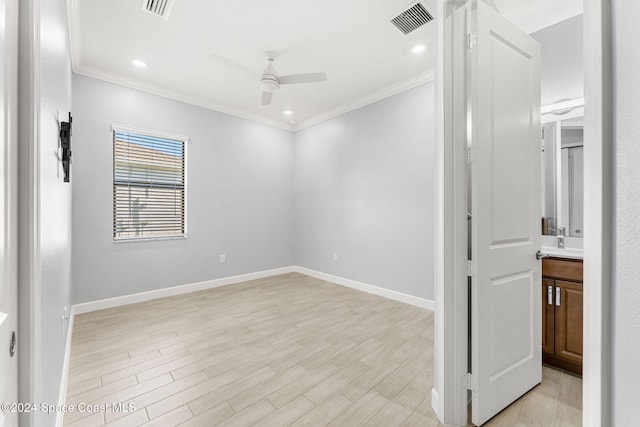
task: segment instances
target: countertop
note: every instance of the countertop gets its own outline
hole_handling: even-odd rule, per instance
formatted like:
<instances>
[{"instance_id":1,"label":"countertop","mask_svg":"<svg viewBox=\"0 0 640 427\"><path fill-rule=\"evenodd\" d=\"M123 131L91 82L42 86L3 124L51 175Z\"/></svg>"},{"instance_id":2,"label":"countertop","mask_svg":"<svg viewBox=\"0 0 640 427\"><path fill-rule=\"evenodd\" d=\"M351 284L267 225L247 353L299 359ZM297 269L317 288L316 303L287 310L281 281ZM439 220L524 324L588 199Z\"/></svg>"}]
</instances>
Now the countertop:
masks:
<instances>
[{"instance_id":1,"label":"countertop","mask_svg":"<svg viewBox=\"0 0 640 427\"><path fill-rule=\"evenodd\" d=\"M542 246L541 251L553 257L560 258L574 259L578 259L583 260L583 248L559 248L551 246Z\"/></svg>"}]
</instances>

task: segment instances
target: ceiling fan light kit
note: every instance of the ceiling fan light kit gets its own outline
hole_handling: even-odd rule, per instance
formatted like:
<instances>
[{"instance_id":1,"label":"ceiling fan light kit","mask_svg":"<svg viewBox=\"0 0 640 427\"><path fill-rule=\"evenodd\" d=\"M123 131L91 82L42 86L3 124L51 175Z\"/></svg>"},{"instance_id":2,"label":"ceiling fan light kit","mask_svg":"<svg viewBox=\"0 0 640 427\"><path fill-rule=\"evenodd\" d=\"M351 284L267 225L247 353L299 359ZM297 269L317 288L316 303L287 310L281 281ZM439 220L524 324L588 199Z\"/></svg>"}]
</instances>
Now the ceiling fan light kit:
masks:
<instances>
[{"instance_id":1,"label":"ceiling fan light kit","mask_svg":"<svg viewBox=\"0 0 640 427\"><path fill-rule=\"evenodd\" d=\"M261 77L260 82L260 87L262 91L270 92L274 92L280 89L280 84L276 76L266 74Z\"/></svg>"}]
</instances>

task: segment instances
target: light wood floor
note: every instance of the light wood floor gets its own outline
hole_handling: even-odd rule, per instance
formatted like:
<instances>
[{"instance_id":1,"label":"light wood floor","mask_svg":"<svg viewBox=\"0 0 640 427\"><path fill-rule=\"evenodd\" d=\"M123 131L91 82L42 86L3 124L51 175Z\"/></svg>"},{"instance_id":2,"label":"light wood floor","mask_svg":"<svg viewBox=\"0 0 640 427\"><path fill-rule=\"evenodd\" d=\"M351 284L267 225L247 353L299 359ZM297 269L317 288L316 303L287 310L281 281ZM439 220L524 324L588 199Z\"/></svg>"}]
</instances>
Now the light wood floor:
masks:
<instances>
[{"instance_id":1,"label":"light wood floor","mask_svg":"<svg viewBox=\"0 0 640 427\"><path fill-rule=\"evenodd\" d=\"M433 370L433 312L293 273L216 289L79 315L75 317L67 398L67 404L100 404L120 402L135 404L135 412L68 413L63 420L67 426L138 425L176 426L316 426L440 426L429 404ZM581 379L544 367L543 383L492 420L490 426L579 426L581 414Z\"/></svg>"}]
</instances>

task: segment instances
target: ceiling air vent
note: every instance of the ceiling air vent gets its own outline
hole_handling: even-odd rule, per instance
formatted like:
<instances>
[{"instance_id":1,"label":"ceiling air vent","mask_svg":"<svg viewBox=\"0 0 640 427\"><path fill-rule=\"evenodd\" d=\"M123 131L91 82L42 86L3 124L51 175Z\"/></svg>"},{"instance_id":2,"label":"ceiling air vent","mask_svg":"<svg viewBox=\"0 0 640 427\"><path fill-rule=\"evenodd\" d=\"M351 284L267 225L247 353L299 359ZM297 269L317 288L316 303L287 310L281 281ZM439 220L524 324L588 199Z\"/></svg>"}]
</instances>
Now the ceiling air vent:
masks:
<instances>
[{"instance_id":1,"label":"ceiling air vent","mask_svg":"<svg viewBox=\"0 0 640 427\"><path fill-rule=\"evenodd\" d=\"M425 7L422 3L418 2L402 12L390 21L393 24L406 35L430 22L434 20L433 16Z\"/></svg>"},{"instance_id":2,"label":"ceiling air vent","mask_svg":"<svg viewBox=\"0 0 640 427\"><path fill-rule=\"evenodd\" d=\"M166 19L168 19L171 11L173 7L175 0L143 0L143 9L148 12L156 16Z\"/></svg>"}]
</instances>

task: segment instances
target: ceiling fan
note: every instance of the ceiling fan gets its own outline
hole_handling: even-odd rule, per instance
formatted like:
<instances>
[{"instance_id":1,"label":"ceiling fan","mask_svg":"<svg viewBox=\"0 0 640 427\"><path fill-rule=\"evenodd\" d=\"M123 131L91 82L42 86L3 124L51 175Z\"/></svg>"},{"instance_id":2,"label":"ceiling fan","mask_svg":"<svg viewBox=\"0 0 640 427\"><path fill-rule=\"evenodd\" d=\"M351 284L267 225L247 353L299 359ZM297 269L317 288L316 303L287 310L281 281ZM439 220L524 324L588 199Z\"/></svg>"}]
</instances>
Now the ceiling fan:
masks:
<instances>
[{"instance_id":1,"label":"ceiling fan","mask_svg":"<svg viewBox=\"0 0 640 427\"><path fill-rule=\"evenodd\" d=\"M269 62L267 67L262 73L258 73L240 64L216 54L212 55L213 59L230 66L238 70L251 75L259 79L259 86L262 91L261 104L265 106L270 105L273 97L273 93L280 89L280 85L293 84L312 83L326 81L327 77L325 73L308 73L279 76L277 72L273 66L273 62L277 59L278 55L277 51L266 51L266 55Z\"/></svg>"}]
</instances>

